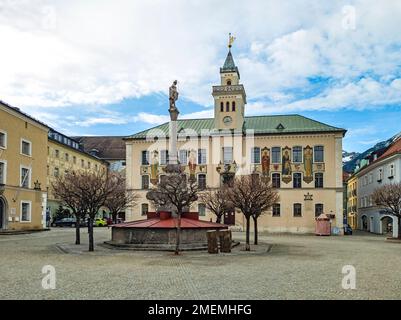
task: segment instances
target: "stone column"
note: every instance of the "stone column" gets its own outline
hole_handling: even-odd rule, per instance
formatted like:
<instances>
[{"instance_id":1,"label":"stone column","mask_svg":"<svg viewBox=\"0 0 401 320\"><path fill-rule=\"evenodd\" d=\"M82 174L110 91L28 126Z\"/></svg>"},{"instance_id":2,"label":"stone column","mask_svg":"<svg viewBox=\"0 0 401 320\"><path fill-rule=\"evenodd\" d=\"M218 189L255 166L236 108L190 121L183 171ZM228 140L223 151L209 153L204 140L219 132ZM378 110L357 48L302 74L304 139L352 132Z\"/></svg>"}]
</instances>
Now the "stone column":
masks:
<instances>
[{"instance_id":1,"label":"stone column","mask_svg":"<svg viewBox=\"0 0 401 320\"><path fill-rule=\"evenodd\" d=\"M177 121L175 120L171 120L169 124L169 163L170 165L174 165L178 164L177 149Z\"/></svg>"}]
</instances>

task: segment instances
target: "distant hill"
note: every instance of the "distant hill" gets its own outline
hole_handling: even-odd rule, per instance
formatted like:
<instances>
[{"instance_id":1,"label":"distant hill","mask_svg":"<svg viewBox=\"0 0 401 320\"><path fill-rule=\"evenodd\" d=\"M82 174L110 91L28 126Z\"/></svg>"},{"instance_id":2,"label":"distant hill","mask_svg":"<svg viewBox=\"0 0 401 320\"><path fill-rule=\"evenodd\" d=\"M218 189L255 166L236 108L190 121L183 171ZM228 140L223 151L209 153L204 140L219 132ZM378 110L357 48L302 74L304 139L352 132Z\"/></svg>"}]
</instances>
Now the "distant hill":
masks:
<instances>
[{"instance_id":1,"label":"distant hill","mask_svg":"<svg viewBox=\"0 0 401 320\"><path fill-rule=\"evenodd\" d=\"M352 173L360 162L360 161L373 152L379 150L383 148L386 148L393 142L397 139L401 137L401 132L387 140L380 142L376 144L372 147L361 153L349 152L343 151L343 169L344 171Z\"/></svg>"}]
</instances>

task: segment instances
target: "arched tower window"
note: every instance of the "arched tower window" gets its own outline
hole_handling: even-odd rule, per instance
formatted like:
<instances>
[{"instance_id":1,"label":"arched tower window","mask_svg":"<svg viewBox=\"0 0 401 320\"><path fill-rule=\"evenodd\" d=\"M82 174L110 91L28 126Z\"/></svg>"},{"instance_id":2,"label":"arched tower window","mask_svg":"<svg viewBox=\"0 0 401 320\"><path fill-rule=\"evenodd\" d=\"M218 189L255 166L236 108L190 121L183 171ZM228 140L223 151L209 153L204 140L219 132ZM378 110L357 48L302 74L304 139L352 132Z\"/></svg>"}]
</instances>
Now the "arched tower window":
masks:
<instances>
[{"instance_id":1,"label":"arched tower window","mask_svg":"<svg viewBox=\"0 0 401 320\"><path fill-rule=\"evenodd\" d=\"M234 100L232 103L232 111L235 112L236 110L236 105Z\"/></svg>"},{"instance_id":2,"label":"arched tower window","mask_svg":"<svg viewBox=\"0 0 401 320\"><path fill-rule=\"evenodd\" d=\"M231 84L231 80L229 78L227 81L227 85L230 86Z\"/></svg>"},{"instance_id":3,"label":"arched tower window","mask_svg":"<svg viewBox=\"0 0 401 320\"><path fill-rule=\"evenodd\" d=\"M227 100L226 105L226 112L229 112L230 110L230 104Z\"/></svg>"},{"instance_id":4,"label":"arched tower window","mask_svg":"<svg viewBox=\"0 0 401 320\"><path fill-rule=\"evenodd\" d=\"M225 111L224 110L224 104L222 101L220 104L221 112Z\"/></svg>"}]
</instances>

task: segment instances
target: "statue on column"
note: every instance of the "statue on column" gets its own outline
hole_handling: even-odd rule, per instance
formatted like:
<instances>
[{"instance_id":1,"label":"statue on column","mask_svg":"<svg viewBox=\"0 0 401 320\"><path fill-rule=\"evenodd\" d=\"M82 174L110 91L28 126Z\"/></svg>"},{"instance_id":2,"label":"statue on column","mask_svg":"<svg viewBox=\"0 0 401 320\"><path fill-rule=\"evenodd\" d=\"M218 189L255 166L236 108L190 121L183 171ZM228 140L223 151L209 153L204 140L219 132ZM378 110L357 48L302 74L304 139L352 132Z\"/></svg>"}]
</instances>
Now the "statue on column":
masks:
<instances>
[{"instance_id":1,"label":"statue on column","mask_svg":"<svg viewBox=\"0 0 401 320\"><path fill-rule=\"evenodd\" d=\"M176 121L179 113L179 111L176 106L176 101L178 100L178 96L179 94L177 90L177 80L175 80L169 89L169 99L170 105L169 109L170 117L172 121Z\"/></svg>"}]
</instances>

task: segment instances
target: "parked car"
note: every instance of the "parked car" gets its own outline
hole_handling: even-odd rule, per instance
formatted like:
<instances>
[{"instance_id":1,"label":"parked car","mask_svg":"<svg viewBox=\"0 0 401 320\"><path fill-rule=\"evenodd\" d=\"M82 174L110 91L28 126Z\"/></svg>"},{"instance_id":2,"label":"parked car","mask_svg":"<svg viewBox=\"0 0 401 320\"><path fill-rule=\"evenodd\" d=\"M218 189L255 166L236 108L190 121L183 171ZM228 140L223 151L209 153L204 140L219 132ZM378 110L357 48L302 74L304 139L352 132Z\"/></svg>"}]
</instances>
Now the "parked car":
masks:
<instances>
[{"instance_id":1,"label":"parked car","mask_svg":"<svg viewBox=\"0 0 401 320\"><path fill-rule=\"evenodd\" d=\"M105 219L101 218L96 218L94 222L94 226L99 227L107 226L107 221Z\"/></svg>"},{"instance_id":2,"label":"parked car","mask_svg":"<svg viewBox=\"0 0 401 320\"><path fill-rule=\"evenodd\" d=\"M349 224L345 224L347 225L344 225L344 235L352 235L353 230L352 229L350 225Z\"/></svg>"},{"instance_id":3,"label":"parked car","mask_svg":"<svg viewBox=\"0 0 401 320\"><path fill-rule=\"evenodd\" d=\"M74 218L63 218L58 220L57 220L52 223L52 226L55 227L75 227L76 225L76 219ZM85 221L80 221L80 227L82 227L86 226L86 225Z\"/></svg>"}]
</instances>

